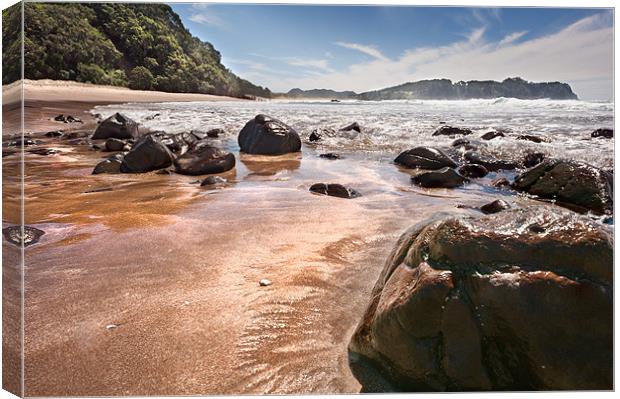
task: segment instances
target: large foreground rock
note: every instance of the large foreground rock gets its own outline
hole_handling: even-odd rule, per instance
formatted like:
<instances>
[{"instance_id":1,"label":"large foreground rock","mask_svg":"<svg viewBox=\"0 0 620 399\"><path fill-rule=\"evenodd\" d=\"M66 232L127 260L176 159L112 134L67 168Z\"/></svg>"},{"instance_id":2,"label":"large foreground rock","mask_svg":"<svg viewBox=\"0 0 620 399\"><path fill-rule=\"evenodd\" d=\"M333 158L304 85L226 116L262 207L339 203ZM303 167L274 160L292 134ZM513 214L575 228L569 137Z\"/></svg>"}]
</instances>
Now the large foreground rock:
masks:
<instances>
[{"instance_id":1,"label":"large foreground rock","mask_svg":"<svg viewBox=\"0 0 620 399\"><path fill-rule=\"evenodd\" d=\"M177 173L189 175L198 175L222 173L231 169L235 166L235 158L233 154L229 152L223 151L215 147L205 144L203 144L191 149L183 155L177 158L174 162L175 168Z\"/></svg>"},{"instance_id":2,"label":"large foreground rock","mask_svg":"<svg viewBox=\"0 0 620 399\"><path fill-rule=\"evenodd\" d=\"M159 139L152 135L148 135L140 139L124 157L120 169L121 173L142 173L154 170L165 168L171 165L174 157L170 151Z\"/></svg>"},{"instance_id":3,"label":"large foreground rock","mask_svg":"<svg viewBox=\"0 0 620 399\"><path fill-rule=\"evenodd\" d=\"M416 168L434 170L440 169L444 167L456 167L458 164L442 151L438 149L430 147L415 147L415 148L405 151L398 155L394 161L395 163L408 168Z\"/></svg>"},{"instance_id":4,"label":"large foreground rock","mask_svg":"<svg viewBox=\"0 0 620 399\"><path fill-rule=\"evenodd\" d=\"M129 139L138 137L138 125L135 121L120 113L115 113L115 114L102 121L98 126L91 138L94 139L106 139L110 138L123 139Z\"/></svg>"},{"instance_id":5,"label":"large foreground rock","mask_svg":"<svg viewBox=\"0 0 620 399\"><path fill-rule=\"evenodd\" d=\"M265 115L259 114L253 119L247 122L239 134L238 141L241 151L249 154L278 155L300 151L301 147L301 140L297 132L283 122Z\"/></svg>"},{"instance_id":6,"label":"large foreground rock","mask_svg":"<svg viewBox=\"0 0 620 399\"><path fill-rule=\"evenodd\" d=\"M410 228L397 242L370 296L371 301L349 345L349 350L360 355L400 388L406 390L586 390L613 389L613 239L612 230L583 216L558 207L541 205L503 211L496 214L474 218L463 218L441 215Z\"/></svg>"},{"instance_id":7,"label":"large foreground rock","mask_svg":"<svg viewBox=\"0 0 620 399\"><path fill-rule=\"evenodd\" d=\"M613 177L608 173L591 165L579 161L556 159L545 161L517 176L512 186L516 190L523 191L541 198L556 200L558 204L579 211L588 210L603 214L609 214L613 212Z\"/></svg>"}]
</instances>

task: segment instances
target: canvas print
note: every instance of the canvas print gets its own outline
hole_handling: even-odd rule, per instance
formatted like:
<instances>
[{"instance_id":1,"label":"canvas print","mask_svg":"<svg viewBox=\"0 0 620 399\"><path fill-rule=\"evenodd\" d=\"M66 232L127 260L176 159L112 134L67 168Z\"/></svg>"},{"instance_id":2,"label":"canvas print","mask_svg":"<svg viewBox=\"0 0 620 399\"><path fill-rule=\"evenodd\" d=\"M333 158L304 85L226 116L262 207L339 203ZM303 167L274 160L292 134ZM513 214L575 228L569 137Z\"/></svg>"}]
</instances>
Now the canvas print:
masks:
<instances>
[{"instance_id":1,"label":"canvas print","mask_svg":"<svg viewBox=\"0 0 620 399\"><path fill-rule=\"evenodd\" d=\"M613 391L613 344L614 8L420 6L126 2L26 2L19 2L2 11L2 281L2 388L19 396L126 396L499 391Z\"/></svg>"}]
</instances>

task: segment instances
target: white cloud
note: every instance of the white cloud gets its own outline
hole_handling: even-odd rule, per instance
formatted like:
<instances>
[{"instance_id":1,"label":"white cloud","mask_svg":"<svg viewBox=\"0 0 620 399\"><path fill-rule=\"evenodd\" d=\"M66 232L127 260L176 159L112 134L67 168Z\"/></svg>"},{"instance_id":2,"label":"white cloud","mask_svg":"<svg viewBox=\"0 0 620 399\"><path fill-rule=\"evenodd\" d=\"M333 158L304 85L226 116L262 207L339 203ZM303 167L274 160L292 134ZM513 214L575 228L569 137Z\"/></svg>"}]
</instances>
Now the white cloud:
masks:
<instances>
[{"instance_id":1,"label":"white cloud","mask_svg":"<svg viewBox=\"0 0 620 399\"><path fill-rule=\"evenodd\" d=\"M328 66L328 60L322 59L304 59L292 57L293 58L286 58L287 63L292 66L306 68L317 69L330 72L334 70Z\"/></svg>"},{"instance_id":2,"label":"white cloud","mask_svg":"<svg viewBox=\"0 0 620 399\"><path fill-rule=\"evenodd\" d=\"M213 27L220 28L226 28L226 22L216 15L210 10L206 4L196 4L192 6L194 13L189 16L189 20L196 23L209 25Z\"/></svg>"},{"instance_id":3,"label":"white cloud","mask_svg":"<svg viewBox=\"0 0 620 399\"><path fill-rule=\"evenodd\" d=\"M372 56L372 60L351 65L342 70L289 78L273 77L257 82L278 91L285 91L295 86L305 89L324 87L340 90L368 91L422 79L445 78L455 80L489 79L502 80L508 77L519 76L532 81L561 81L570 83L579 96L585 99L600 98L609 99L613 94L613 30L610 13L602 13L580 20L556 33L518 42L526 33L517 31L496 42L484 41L484 28L473 30L465 40L455 42L449 45L431 48L416 48L404 51L397 59L387 58L378 48L352 43L337 42L339 46L359 51Z\"/></svg>"},{"instance_id":4,"label":"white cloud","mask_svg":"<svg viewBox=\"0 0 620 399\"><path fill-rule=\"evenodd\" d=\"M389 59L384 56L381 52L374 47L355 43L339 42L335 42L334 44L342 47L361 52L379 60L387 61Z\"/></svg>"}]
</instances>

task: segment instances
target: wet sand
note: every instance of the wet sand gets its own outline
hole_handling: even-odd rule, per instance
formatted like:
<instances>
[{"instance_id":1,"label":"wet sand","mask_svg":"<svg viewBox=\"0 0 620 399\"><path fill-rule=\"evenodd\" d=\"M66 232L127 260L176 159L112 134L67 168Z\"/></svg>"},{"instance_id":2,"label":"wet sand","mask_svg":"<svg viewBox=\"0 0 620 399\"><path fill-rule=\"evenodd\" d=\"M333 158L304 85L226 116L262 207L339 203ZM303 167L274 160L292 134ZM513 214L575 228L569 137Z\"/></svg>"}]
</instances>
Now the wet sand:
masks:
<instances>
[{"instance_id":1,"label":"wet sand","mask_svg":"<svg viewBox=\"0 0 620 399\"><path fill-rule=\"evenodd\" d=\"M43 156L26 153L26 224L44 230L47 234L26 250L25 289L25 395L36 396L163 395L270 393L328 393L359 392L362 388L349 368L346 346L365 308L370 292L388 254L402 230L438 211L475 212L456 208L456 204L481 205L501 196L501 192L485 193L475 189L449 190L424 190L411 187L408 172L395 167L388 158L369 158L361 154L347 154L345 160L322 160L314 148L305 145L302 153L276 157L238 155L236 168L222 175L230 181L224 188L200 188L197 177L155 174L90 175L94 165L109 154L93 150L87 145L69 145L65 140L44 138L39 133L69 126L49 120L49 115L72 113L81 118L93 103L30 102L25 129L45 141L37 147L56 148L61 154ZM308 187L315 182L337 182L353 187L364 196L350 200L310 194ZM18 156L3 157L5 195L13 195ZM16 223L16 211L5 201L3 226ZM91 133L94 126L85 119L86 124L71 128ZM258 282L267 277L273 285L261 288ZM223 140L234 140L237 132L230 132Z\"/></svg>"}]
</instances>

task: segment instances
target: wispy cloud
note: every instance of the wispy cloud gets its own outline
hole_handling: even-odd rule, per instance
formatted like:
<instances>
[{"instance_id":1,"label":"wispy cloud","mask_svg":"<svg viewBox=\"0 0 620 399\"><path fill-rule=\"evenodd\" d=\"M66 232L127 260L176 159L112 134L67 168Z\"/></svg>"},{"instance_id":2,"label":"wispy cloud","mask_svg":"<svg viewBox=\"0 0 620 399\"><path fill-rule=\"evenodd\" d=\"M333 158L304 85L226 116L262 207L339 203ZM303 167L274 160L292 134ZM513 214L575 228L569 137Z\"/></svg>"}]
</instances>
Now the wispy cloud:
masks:
<instances>
[{"instance_id":1,"label":"wispy cloud","mask_svg":"<svg viewBox=\"0 0 620 399\"><path fill-rule=\"evenodd\" d=\"M410 81L443 77L455 80L486 79L502 80L507 77L518 76L534 81L568 81L580 96L587 98L601 98L612 93L613 81L613 30L610 13L604 12L581 20L555 33L546 36L524 40L525 32L514 32L495 42L484 40L485 28L474 29L464 39L445 46L417 48L406 50L397 59L389 59L378 48L352 43L337 42L339 46L359 51L372 57L370 61L354 64L340 70L304 77L295 76L289 79L274 78L260 82L276 90L287 90L294 86L308 89L318 87L327 87L337 90L349 90L366 91L390 86Z\"/></svg>"},{"instance_id":2,"label":"wispy cloud","mask_svg":"<svg viewBox=\"0 0 620 399\"><path fill-rule=\"evenodd\" d=\"M205 24L213 27L220 28L225 28L226 24L224 20L218 16L205 4L196 4L192 6L193 13L189 16L189 20L196 23L201 24Z\"/></svg>"},{"instance_id":3,"label":"wispy cloud","mask_svg":"<svg viewBox=\"0 0 620 399\"><path fill-rule=\"evenodd\" d=\"M354 43L340 42L335 42L334 44L345 48L358 51L368 55L379 60L387 61L389 59L383 55L379 50L372 46Z\"/></svg>"},{"instance_id":4,"label":"wispy cloud","mask_svg":"<svg viewBox=\"0 0 620 399\"><path fill-rule=\"evenodd\" d=\"M286 58L285 60L288 64L292 66L306 68L323 70L329 72L334 70L329 67L329 62L325 59L307 59L291 57L292 58Z\"/></svg>"}]
</instances>

